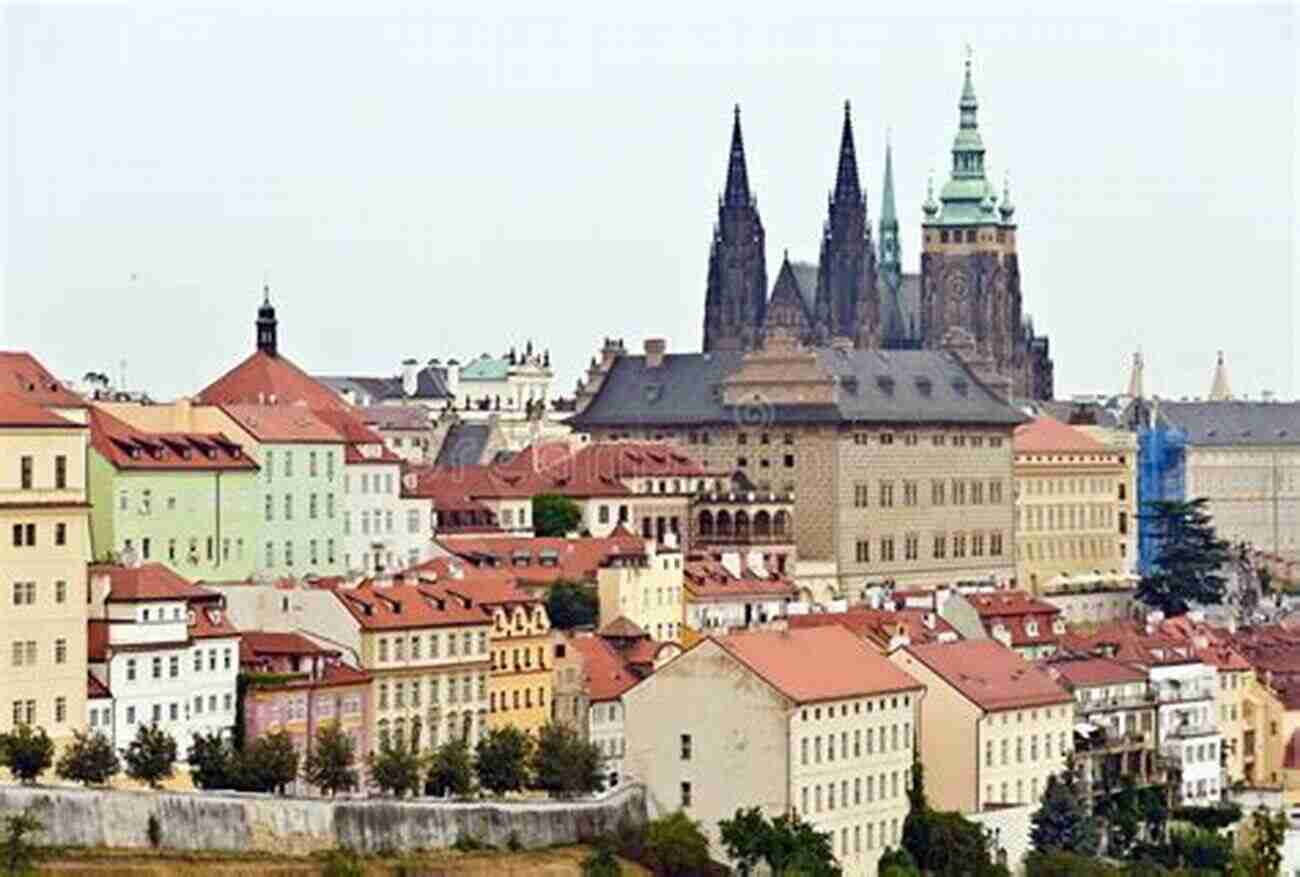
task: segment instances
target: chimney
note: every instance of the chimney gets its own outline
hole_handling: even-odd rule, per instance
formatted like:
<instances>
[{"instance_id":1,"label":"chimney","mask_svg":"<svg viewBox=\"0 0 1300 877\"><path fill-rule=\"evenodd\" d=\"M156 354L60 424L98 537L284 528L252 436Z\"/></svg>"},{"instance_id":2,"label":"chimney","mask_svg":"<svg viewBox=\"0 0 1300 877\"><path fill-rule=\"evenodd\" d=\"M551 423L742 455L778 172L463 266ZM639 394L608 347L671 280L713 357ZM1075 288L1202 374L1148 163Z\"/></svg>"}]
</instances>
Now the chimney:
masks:
<instances>
[{"instance_id":1,"label":"chimney","mask_svg":"<svg viewBox=\"0 0 1300 877\"><path fill-rule=\"evenodd\" d=\"M453 396L459 396L460 369L460 365L457 360L453 358L448 360L445 370L445 382L448 393Z\"/></svg>"},{"instance_id":2,"label":"chimney","mask_svg":"<svg viewBox=\"0 0 1300 877\"><path fill-rule=\"evenodd\" d=\"M742 570L740 555L736 552L724 552L721 556L721 564L733 578L740 578Z\"/></svg>"},{"instance_id":3,"label":"chimney","mask_svg":"<svg viewBox=\"0 0 1300 877\"><path fill-rule=\"evenodd\" d=\"M413 358L408 358L402 361L402 379L403 393L409 397L415 396L418 388L418 372L419 368L417 360Z\"/></svg>"},{"instance_id":4,"label":"chimney","mask_svg":"<svg viewBox=\"0 0 1300 877\"><path fill-rule=\"evenodd\" d=\"M607 371L611 368L614 362L620 354L624 352L622 339L605 338L600 353L600 371Z\"/></svg>"},{"instance_id":5,"label":"chimney","mask_svg":"<svg viewBox=\"0 0 1300 877\"><path fill-rule=\"evenodd\" d=\"M663 363L666 350L666 340L662 338L651 338L644 341L645 364L647 368L659 368Z\"/></svg>"}]
</instances>

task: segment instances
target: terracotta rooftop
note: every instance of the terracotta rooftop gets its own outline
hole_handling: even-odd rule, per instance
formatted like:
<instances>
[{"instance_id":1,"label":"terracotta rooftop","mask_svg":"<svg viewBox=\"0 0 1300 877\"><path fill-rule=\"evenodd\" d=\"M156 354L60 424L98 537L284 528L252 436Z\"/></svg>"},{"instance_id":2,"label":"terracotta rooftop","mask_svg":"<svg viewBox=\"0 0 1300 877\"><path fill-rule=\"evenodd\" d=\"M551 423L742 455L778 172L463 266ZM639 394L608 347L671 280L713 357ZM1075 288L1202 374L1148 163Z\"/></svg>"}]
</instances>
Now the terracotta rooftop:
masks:
<instances>
[{"instance_id":1,"label":"terracotta rooftop","mask_svg":"<svg viewBox=\"0 0 1300 877\"><path fill-rule=\"evenodd\" d=\"M1086 433L1052 418L1044 416L1016 427L1013 434L1013 448L1016 453L1061 453L1066 452L1105 453L1110 450L1099 441Z\"/></svg>"},{"instance_id":2,"label":"terracotta rooftop","mask_svg":"<svg viewBox=\"0 0 1300 877\"><path fill-rule=\"evenodd\" d=\"M625 665L623 657L605 640L599 636L579 635L567 639L565 643L582 655L588 697L593 702L611 701L618 698L639 680Z\"/></svg>"},{"instance_id":3,"label":"terracotta rooftop","mask_svg":"<svg viewBox=\"0 0 1300 877\"><path fill-rule=\"evenodd\" d=\"M795 703L811 703L919 689L921 684L863 641L842 627L827 626L783 631L749 631L711 638L725 650Z\"/></svg>"},{"instance_id":4,"label":"terracotta rooftop","mask_svg":"<svg viewBox=\"0 0 1300 877\"><path fill-rule=\"evenodd\" d=\"M560 537L459 536L437 540L440 547L474 566L495 565L506 568L521 585L532 586L548 585L560 579L575 580L594 580L601 565L611 557L645 554L645 541L620 527L607 537L581 537L572 539Z\"/></svg>"},{"instance_id":5,"label":"terracotta rooftop","mask_svg":"<svg viewBox=\"0 0 1300 877\"><path fill-rule=\"evenodd\" d=\"M168 433L139 430L99 408L91 407L89 411L90 441L92 448L117 469L166 471L179 470L209 471L214 470L258 470L257 464L244 453L240 445L219 433Z\"/></svg>"},{"instance_id":6,"label":"terracotta rooftop","mask_svg":"<svg viewBox=\"0 0 1300 877\"><path fill-rule=\"evenodd\" d=\"M1088 630L1069 630L1058 638L1060 647L1074 651L1105 655L1120 661L1145 667L1193 663L1200 661L1194 645L1188 640L1155 631L1149 633L1132 621L1112 621Z\"/></svg>"},{"instance_id":7,"label":"terracotta rooftop","mask_svg":"<svg viewBox=\"0 0 1300 877\"><path fill-rule=\"evenodd\" d=\"M1103 657L1071 657L1044 661L1039 664L1050 676L1061 681L1070 689L1085 687L1139 683L1145 683L1147 678L1144 672L1121 662Z\"/></svg>"},{"instance_id":8,"label":"terracotta rooftop","mask_svg":"<svg viewBox=\"0 0 1300 877\"><path fill-rule=\"evenodd\" d=\"M1036 598L1021 590L1001 590L988 593L973 593L965 596L981 618L1020 615L1049 615L1054 617L1060 614L1060 609L1053 604Z\"/></svg>"},{"instance_id":9,"label":"terracotta rooftop","mask_svg":"<svg viewBox=\"0 0 1300 877\"><path fill-rule=\"evenodd\" d=\"M946 635L950 638L960 638L951 624L934 612L919 609L879 610L863 608L852 608L844 612L828 613L812 613L788 616L788 622L791 628L817 627L835 624L841 626L857 635L871 640L884 649L898 632L904 633L911 643L923 643L938 642L939 635Z\"/></svg>"},{"instance_id":10,"label":"terracotta rooftop","mask_svg":"<svg viewBox=\"0 0 1300 877\"><path fill-rule=\"evenodd\" d=\"M164 565L154 562L132 567L117 565L96 565L91 567L91 575L108 575L110 585L107 597L109 602L130 602L168 600L199 600L220 601L220 594L194 585Z\"/></svg>"},{"instance_id":11,"label":"terracotta rooftop","mask_svg":"<svg viewBox=\"0 0 1300 877\"><path fill-rule=\"evenodd\" d=\"M250 661L261 655L317 656L338 655L338 650L327 649L297 632L241 631L240 653L241 661Z\"/></svg>"},{"instance_id":12,"label":"terracotta rooftop","mask_svg":"<svg viewBox=\"0 0 1300 877\"><path fill-rule=\"evenodd\" d=\"M59 408L76 408L85 407L86 403L84 399L64 386L30 353L23 351L0 351L0 394L12 394L37 405Z\"/></svg>"},{"instance_id":13,"label":"terracotta rooftop","mask_svg":"<svg viewBox=\"0 0 1300 877\"><path fill-rule=\"evenodd\" d=\"M1026 661L1013 651L992 640L966 640L953 643L913 645L904 650L985 711L994 711L1072 702L1069 693L1039 668Z\"/></svg>"},{"instance_id":14,"label":"terracotta rooftop","mask_svg":"<svg viewBox=\"0 0 1300 877\"><path fill-rule=\"evenodd\" d=\"M260 442L289 443L341 443L343 439L339 432L303 405L277 404L236 403L219 405L221 409Z\"/></svg>"},{"instance_id":15,"label":"terracotta rooftop","mask_svg":"<svg viewBox=\"0 0 1300 877\"><path fill-rule=\"evenodd\" d=\"M356 408L357 416L368 426L383 430L428 430L432 427L430 410L422 405L374 405Z\"/></svg>"},{"instance_id":16,"label":"terracotta rooftop","mask_svg":"<svg viewBox=\"0 0 1300 877\"><path fill-rule=\"evenodd\" d=\"M269 354L258 350L199 392L198 398L206 404L238 404L243 403L285 405L301 403L312 409L330 409L348 412L350 406L337 394L304 372L283 356Z\"/></svg>"},{"instance_id":17,"label":"terracotta rooftop","mask_svg":"<svg viewBox=\"0 0 1300 877\"><path fill-rule=\"evenodd\" d=\"M720 558L709 554L692 552L684 565L683 583L690 596L697 600L712 600L748 597L761 597L794 599L796 590L793 582L784 575L773 572L761 575L752 570L745 559L741 558L740 575L733 575Z\"/></svg>"},{"instance_id":18,"label":"terracotta rooftop","mask_svg":"<svg viewBox=\"0 0 1300 877\"><path fill-rule=\"evenodd\" d=\"M48 428L52 427L65 428L84 428L83 424L78 424L63 417L36 402L12 392L0 392L0 427Z\"/></svg>"},{"instance_id":19,"label":"terracotta rooftop","mask_svg":"<svg viewBox=\"0 0 1300 877\"><path fill-rule=\"evenodd\" d=\"M341 588L332 590L333 594L364 630L394 630L451 626L484 625L490 623L487 611L480 605L456 595L430 596L428 587L403 584L377 586L373 581L366 581L354 588Z\"/></svg>"},{"instance_id":20,"label":"terracotta rooftop","mask_svg":"<svg viewBox=\"0 0 1300 877\"><path fill-rule=\"evenodd\" d=\"M93 674L87 673L87 698L92 700L97 699L111 698L113 693L99 680Z\"/></svg>"}]
</instances>

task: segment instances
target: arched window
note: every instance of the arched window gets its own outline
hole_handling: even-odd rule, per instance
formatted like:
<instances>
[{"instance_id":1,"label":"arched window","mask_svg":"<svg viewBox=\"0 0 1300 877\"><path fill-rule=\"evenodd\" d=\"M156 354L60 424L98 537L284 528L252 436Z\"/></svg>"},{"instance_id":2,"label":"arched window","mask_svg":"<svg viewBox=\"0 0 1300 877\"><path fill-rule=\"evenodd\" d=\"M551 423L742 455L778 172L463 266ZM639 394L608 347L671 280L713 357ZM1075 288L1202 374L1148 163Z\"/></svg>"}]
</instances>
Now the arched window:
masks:
<instances>
[{"instance_id":1,"label":"arched window","mask_svg":"<svg viewBox=\"0 0 1300 877\"><path fill-rule=\"evenodd\" d=\"M732 528L732 520L730 514L724 510L718 513L716 519L716 535L720 537L729 537L733 535Z\"/></svg>"},{"instance_id":2,"label":"arched window","mask_svg":"<svg viewBox=\"0 0 1300 877\"><path fill-rule=\"evenodd\" d=\"M760 511L754 516L753 528L755 537L766 538L770 536L771 530L771 517L767 511Z\"/></svg>"},{"instance_id":3,"label":"arched window","mask_svg":"<svg viewBox=\"0 0 1300 877\"><path fill-rule=\"evenodd\" d=\"M789 516L787 512L783 511L778 511L773 518L773 536L783 537L787 535L789 526Z\"/></svg>"},{"instance_id":4,"label":"arched window","mask_svg":"<svg viewBox=\"0 0 1300 877\"><path fill-rule=\"evenodd\" d=\"M712 513L706 510L700 513L698 519L698 532L701 537L712 537L714 530L714 519Z\"/></svg>"},{"instance_id":5,"label":"arched window","mask_svg":"<svg viewBox=\"0 0 1300 877\"><path fill-rule=\"evenodd\" d=\"M741 510L736 513L734 526L735 528L735 536L738 540L748 538L750 534L750 519L747 512Z\"/></svg>"}]
</instances>

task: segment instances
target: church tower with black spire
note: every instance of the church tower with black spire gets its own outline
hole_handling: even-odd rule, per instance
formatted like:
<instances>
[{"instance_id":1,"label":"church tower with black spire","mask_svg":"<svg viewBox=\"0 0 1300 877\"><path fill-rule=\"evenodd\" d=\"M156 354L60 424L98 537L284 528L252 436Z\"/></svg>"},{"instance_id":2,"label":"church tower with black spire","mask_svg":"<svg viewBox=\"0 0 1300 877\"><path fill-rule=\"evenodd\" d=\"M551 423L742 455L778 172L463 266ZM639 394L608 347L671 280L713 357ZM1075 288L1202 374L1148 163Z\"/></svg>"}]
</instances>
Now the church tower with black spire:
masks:
<instances>
[{"instance_id":1,"label":"church tower with black spire","mask_svg":"<svg viewBox=\"0 0 1300 877\"><path fill-rule=\"evenodd\" d=\"M264 285L263 291L264 295L263 301L257 312L256 327L256 349L271 356L276 356L278 351L278 323L275 310L269 299L269 285Z\"/></svg>"},{"instance_id":2,"label":"church tower with black spire","mask_svg":"<svg viewBox=\"0 0 1300 877\"><path fill-rule=\"evenodd\" d=\"M826 340L848 340L857 348L878 348L880 339L880 310L876 287L876 266L865 197L860 184L855 152L850 106L846 100L835 184L829 197L828 216L824 225L820 253L815 311L818 325L830 336Z\"/></svg>"},{"instance_id":3,"label":"church tower with black spire","mask_svg":"<svg viewBox=\"0 0 1300 877\"><path fill-rule=\"evenodd\" d=\"M707 282L703 340L703 350L747 350L759 345L765 315L767 292L764 231L755 200L750 190L738 107L736 105L725 189L720 201L710 252Z\"/></svg>"}]
</instances>

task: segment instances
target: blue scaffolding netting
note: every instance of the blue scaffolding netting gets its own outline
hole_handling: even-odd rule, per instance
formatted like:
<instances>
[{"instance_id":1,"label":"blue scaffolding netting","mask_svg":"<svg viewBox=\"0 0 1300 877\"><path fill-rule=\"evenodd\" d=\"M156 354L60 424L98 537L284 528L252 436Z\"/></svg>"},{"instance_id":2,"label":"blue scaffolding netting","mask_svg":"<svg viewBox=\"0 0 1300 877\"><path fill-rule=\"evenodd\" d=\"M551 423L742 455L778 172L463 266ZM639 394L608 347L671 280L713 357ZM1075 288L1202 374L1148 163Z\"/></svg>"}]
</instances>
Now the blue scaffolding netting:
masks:
<instances>
[{"instance_id":1,"label":"blue scaffolding netting","mask_svg":"<svg viewBox=\"0 0 1300 877\"><path fill-rule=\"evenodd\" d=\"M1138 525L1139 573L1144 576L1150 573L1159 550L1159 536L1146 516L1147 504L1158 500L1185 500L1185 464L1186 432L1163 424L1138 429Z\"/></svg>"}]
</instances>

